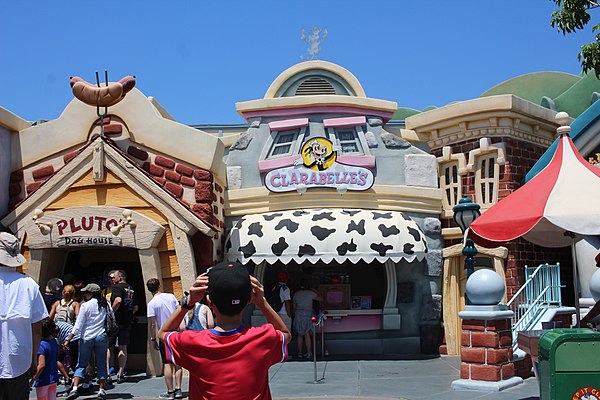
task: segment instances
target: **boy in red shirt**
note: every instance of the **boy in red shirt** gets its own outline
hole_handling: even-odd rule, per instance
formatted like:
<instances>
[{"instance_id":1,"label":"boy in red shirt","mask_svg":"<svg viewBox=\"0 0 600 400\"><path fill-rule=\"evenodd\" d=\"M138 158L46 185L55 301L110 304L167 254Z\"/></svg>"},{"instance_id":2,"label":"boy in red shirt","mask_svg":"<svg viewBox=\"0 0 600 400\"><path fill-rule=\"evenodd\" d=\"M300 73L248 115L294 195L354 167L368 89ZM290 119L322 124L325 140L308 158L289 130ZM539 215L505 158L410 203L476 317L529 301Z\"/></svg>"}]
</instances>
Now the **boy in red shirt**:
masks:
<instances>
[{"instance_id":1,"label":"boy in red shirt","mask_svg":"<svg viewBox=\"0 0 600 400\"><path fill-rule=\"evenodd\" d=\"M266 301L262 284L255 278L250 276L245 267L235 263L222 263L212 268L208 273L198 276L186 297L160 330L157 336L165 342L167 357L170 362L190 370L190 400L206 399L237 400L271 400L271 395L268 380L268 373L270 366L287 360L287 344L292 336L279 316ZM211 308L216 316L217 326L212 330L175 332L188 310L206 295ZM247 327L242 324L242 313L248 303L255 304L265 314L268 324L258 327Z\"/></svg>"}]
</instances>

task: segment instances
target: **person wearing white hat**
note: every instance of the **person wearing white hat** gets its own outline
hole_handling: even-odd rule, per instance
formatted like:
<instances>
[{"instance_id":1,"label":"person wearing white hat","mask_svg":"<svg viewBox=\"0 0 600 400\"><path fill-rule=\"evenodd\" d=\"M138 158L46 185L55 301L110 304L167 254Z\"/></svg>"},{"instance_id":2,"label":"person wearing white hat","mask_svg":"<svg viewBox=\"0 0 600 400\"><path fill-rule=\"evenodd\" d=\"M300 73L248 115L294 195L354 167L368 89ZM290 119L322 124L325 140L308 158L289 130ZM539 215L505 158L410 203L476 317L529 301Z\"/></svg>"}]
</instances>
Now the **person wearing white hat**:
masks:
<instances>
[{"instance_id":1,"label":"person wearing white hat","mask_svg":"<svg viewBox=\"0 0 600 400\"><path fill-rule=\"evenodd\" d=\"M26 263L26 259L19 253L19 240L12 234L5 232L0 232L0 400L25 400L29 398L29 384L30 372L37 368L37 352L41 338L41 321L48 316L45 304L38 284L31 278L17 272L16 268Z\"/></svg>"}]
</instances>

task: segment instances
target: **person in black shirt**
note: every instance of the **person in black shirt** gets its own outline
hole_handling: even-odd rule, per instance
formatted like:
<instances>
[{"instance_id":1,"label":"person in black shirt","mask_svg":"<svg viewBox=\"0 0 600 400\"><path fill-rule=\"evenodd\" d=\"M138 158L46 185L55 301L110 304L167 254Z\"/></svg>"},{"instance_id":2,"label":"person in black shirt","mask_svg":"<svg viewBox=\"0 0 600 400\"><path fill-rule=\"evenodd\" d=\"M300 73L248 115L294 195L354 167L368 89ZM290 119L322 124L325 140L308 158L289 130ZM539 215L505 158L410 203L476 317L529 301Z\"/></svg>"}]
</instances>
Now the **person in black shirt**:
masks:
<instances>
[{"instance_id":1,"label":"person in black shirt","mask_svg":"<svg viewBox=\"0 0 600 400\"><path fill-rule=\"evenodd\" d=\"M114 312L119 330L116 336L111 339L110 347L111 353L111 360L114 360L114 347L118 345L118 362L117 383L124 383L124 371L127 359L127 347L130 341L130 336L133 320L133 316L137 311L137 305L135 302L134 289L126 281L126 273L122 270L111 271L109 277L112 281L111 305Z\"/></svg>"},{"instance_id":2,"label":"person in black shirt","mask_svg":"<svg viewBox=\"0 0 600 400\"><path fill-rule=\"evenodd\" d=\"M51 278L47 283L44 293L42 295L48 312L49 314L54 303L62 298L62 293L63 283L61 279L57 278Z\"/></svg>"}]
</instances>

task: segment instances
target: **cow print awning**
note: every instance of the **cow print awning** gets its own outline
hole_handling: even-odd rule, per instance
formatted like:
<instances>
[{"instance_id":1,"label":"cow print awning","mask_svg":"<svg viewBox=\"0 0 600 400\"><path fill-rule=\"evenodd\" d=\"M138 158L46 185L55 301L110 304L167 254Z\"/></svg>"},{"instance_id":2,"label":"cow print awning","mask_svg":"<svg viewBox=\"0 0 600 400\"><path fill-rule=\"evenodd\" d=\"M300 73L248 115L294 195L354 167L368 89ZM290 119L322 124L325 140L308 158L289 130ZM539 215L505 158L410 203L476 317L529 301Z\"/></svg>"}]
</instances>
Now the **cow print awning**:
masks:
<instances>
[{"instance_id":1,"label":"cow print awning","mask_svg":"<svg viewBox=\"0 0 600 400\"><path fill-rule=\"evenodd\" d=\"M383 262L389 259L395 262L404 259L411 261L415 259L422 260L427 252L427 247L425 235L414 221L400 212L352 209L310 209L306 210L294 210L243 216L231 230L226 242L226 259L230 261L236 260L244 264L251 262L258 263L265 261L270 264L277 262L288 263L292 260L298 263L322 261L328 263L334 260L340 263L348 260L354 263L362 261L369 263L375 260Z\"/></svg>"}]
</instances>

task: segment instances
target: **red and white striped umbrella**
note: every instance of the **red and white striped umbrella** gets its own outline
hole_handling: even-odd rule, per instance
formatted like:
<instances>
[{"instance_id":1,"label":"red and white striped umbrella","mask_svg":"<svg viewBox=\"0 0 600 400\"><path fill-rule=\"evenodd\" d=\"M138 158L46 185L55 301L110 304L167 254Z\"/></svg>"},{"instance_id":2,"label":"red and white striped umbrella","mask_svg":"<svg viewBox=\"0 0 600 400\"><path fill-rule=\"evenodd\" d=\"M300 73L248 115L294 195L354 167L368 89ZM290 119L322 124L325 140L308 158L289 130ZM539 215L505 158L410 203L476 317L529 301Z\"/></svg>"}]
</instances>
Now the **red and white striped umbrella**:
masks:
<instances>
[{"instance_id":1,"label":"red and white striped umbrella","mask_svg":"<svg viewBox=\"0 0 600 400\"><path fill-rule=\"evenodd\" d=\"M523 186L490 208L471 224L469 236L477 243L490 246L490 242L507 242L520 237L535 244L546 247L565 247L572 244L573 238L565 235L565 231L584 236L600 234L600 169L588 163L577 150L567 132L562 134L556 151L553 158L546 168Z\"/></svg>"}]
</instances>

